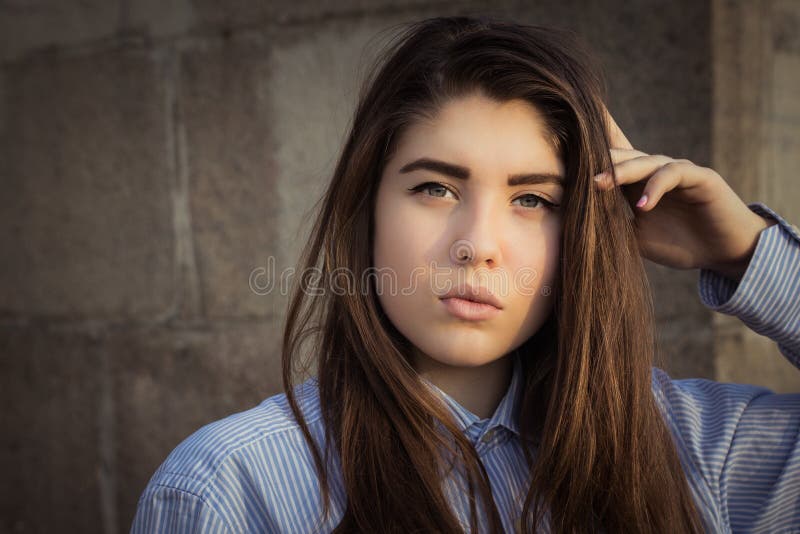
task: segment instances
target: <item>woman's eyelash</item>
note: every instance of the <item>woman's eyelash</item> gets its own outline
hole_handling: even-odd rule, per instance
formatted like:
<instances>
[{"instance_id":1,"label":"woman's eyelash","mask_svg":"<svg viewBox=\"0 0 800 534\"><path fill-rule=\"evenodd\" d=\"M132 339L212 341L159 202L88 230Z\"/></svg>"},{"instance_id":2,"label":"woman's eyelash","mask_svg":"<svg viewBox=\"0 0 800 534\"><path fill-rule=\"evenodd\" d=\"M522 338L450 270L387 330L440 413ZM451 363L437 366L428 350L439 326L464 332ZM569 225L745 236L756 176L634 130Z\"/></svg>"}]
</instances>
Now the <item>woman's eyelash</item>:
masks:
<instances>
[{"instance_id":1,"label":"woman's eyelash","mask_svg":"<svg viewBox=\"0 0 800 534\"><path fill-rule=\"evenodd\" d=\"M427 189L434 188L441 188L445 190L445 191L449 191L455 195L454 191L445 185L437 182L425 182L414 187L408 190L416 193ZM430 196L436 196L435 194Z\"/></svg>"},{"instance_id":2,"label":"woman's eyelash","mask_svg":"<svg viewBox=\"0 0 800 534\"><path fill-rule=\"evenodd\" d=\"M409 189L409 191L416 193L427 189L436 188L440 188L449 191L455 195L455 192L447 186L438 182L425 182ZM515 201L526 197L533 197L550 209L558 208L558 205L538 195L527 193L516 198ZM434 197L443 198L442 196L434 195L429 195Z\"/></svg>"}]
</instances>

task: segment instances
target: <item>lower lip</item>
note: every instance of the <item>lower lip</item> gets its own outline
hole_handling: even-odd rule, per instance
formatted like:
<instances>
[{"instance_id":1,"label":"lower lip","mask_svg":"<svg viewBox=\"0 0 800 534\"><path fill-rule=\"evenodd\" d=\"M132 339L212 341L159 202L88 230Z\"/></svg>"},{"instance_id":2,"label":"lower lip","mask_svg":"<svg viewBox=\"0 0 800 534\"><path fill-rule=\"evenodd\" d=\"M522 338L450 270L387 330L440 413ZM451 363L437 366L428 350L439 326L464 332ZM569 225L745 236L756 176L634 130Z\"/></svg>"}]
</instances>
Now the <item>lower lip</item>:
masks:
<instances>
[{"instance_id":1,"label":"lower lip","mask_svg":"<svg viewBox=\"0 0 800 534\"><path fill-rule=\"evenodd\" d=\"M459 298L446 298L440 300L449 312L453 315L461 319L473 321L486 320L495 317L500 311L500 309L488 304L471 301Z\"/></svg>"}]
</instances>

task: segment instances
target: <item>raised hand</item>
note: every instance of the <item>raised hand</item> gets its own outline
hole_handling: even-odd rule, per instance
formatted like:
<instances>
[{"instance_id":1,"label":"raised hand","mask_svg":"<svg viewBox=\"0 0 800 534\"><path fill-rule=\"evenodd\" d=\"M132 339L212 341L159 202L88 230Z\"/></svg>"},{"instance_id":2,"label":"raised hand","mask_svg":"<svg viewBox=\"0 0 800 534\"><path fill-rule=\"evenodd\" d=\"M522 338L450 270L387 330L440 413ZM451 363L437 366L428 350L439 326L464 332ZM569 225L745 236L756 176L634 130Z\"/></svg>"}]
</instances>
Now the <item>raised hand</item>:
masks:
<instances>
[{"instance_id":1,"label":"raised hand","mask_svg":"<svg viewBox=\"0 0 800 534\"><path fill-rule=\"evenodd\" d=\"M760 232L776 222L752 212L717 172L710 168L699 166L686 159L676 159L663 155L650 155L634 149L611 116L607 111L607 126L612 146L613 176L609 169L595 177L597 187L607 191L619 186L633 208L640 251L645 258L663 265L680 269L703 268L713 270L738 282L746 269L757 243Z\"/></svg>"}]
</instances>

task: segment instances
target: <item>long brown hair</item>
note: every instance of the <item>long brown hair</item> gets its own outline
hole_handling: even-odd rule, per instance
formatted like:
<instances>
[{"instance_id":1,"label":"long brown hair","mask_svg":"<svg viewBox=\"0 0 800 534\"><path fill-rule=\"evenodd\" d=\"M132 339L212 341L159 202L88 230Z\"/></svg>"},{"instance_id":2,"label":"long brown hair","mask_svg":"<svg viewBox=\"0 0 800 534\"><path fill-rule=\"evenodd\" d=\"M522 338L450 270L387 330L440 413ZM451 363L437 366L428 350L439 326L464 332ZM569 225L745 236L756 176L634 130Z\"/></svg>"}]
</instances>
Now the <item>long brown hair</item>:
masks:
<instances>
[{"instance_id":1,"label":"long brown hair","mask_svg":"<svg viewBox=\"0 0 800 534\"><path fill-rule=\"evenodd\" d=\"M606 86L591 58L572 32L487 18L441 17L410 23L390 42L364 82L352 125L300 261L302 276L292 290L282 345L283 383L290 405L312 451L322 490L325 514L329 514L328 454L339 454L347 504L337 532L462 532L441 488L442 449L456 453L468 474L472 531L478 531L477 497L483 502L490 531L503 531L485 469L470 442L460 433L445 406L423 387L410 362L412 346L384 315L375 293L374 277L355 276L356 291L334 289L336 273L367 273L372 265L373 213L380 174L404 130L417 119L433 117L445 101L477 90L497 101L524 99L541 112L566 170L560 266L553 312L542 328L520 347L526 384L519 420L531 481L520 523L527 533L547 519L555 532L701 532L700 520L673 442L651 391L651 369L655 351L652 303L627 200L618 189L606 194L593 188L591 176L611 166L603 102ZM310 433L293 394L294 375L300 362L315 366L326 433L325 459ZM319 283L310 291L312 274Z\"/></svg>"}]
</instances>

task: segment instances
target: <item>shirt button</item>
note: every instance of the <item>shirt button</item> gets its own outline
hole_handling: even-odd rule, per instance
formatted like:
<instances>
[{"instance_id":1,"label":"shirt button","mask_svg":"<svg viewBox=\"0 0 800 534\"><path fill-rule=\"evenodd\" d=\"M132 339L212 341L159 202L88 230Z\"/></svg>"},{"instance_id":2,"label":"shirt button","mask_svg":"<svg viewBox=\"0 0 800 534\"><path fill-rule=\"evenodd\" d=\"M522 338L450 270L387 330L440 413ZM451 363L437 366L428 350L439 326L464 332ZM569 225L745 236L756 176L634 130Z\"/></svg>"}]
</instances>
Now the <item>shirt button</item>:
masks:
<instances>
[{"instance_id":1,"label":"shirt button","mask_svg":"<svg viewBox=\"0 0 800 534\"><path fill-rule=\"evenodd\" d=\"M490 429L492 430L487 431L481 439L481 441L485 444L489 443L489 442L493 437L496 434L495 429Z\"/></svg>"}]
</instances>

